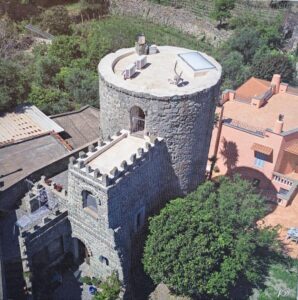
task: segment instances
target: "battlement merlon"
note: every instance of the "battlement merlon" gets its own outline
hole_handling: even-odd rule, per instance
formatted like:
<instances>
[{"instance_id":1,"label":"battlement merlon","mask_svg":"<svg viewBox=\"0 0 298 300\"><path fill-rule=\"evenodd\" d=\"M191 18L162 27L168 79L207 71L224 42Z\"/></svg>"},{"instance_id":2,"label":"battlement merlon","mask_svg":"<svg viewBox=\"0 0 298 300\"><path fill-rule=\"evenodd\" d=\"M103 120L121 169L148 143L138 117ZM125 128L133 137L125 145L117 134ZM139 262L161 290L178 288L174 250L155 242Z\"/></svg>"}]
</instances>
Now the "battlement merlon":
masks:
<instances>
[{"instance_id":1,"label":"battlement merlon","mask_svg":"<svg viewBox=\"0 0 298 300\"><path fill-rule=\"evenodd\" d=\"M78 158L70 157L69 170L76 172L90 179L105 188L113 185L119 180L130 173L137 168L143 165L147 161L149 161L155 149L163 139L159 137L147 136L140 137L132 135L126 130L122 130L112 137L108 137L107 141L101 141L96 145L91 145L88 149L88 153L80 152Z\"/></svg>"}]
</instances>

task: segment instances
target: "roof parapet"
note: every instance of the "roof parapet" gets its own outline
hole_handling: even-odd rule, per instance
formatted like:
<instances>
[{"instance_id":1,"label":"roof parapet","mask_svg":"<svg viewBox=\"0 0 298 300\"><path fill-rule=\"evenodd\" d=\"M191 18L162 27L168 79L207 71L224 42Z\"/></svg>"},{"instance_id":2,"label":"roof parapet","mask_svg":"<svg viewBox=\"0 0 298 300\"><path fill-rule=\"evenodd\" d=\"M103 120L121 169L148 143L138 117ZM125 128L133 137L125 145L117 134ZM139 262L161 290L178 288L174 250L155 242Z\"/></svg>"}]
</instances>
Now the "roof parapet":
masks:
<instances>
[{"instance_id":1,"label":"roof parapet","mask_svg":"<svg viewBox=\"0 0 298 300\"><path fill-rule=\"evenodd\" d=\"M71 157L69 161L69 169L77 172L80 174L88 177L92 180L105 187L111 186L118 180L130 173L135 169L139 167L149 160L155 148L161 143L162 139L157 137L150 137L150 141L146 142L145 147L137 149L137 153L134 153L131 155L129 160L123 160L119 167L116 166L107 173L103 174L101 172L98 168L93 169L88 163L101 154L123 139L128 137L129 132L125 130L120 130L122 131L116 133L116 135L109 137L107 141L99 141L98 144L88 148L88 153L81 151L78 158Z\"/></svg>"}]
</instances>

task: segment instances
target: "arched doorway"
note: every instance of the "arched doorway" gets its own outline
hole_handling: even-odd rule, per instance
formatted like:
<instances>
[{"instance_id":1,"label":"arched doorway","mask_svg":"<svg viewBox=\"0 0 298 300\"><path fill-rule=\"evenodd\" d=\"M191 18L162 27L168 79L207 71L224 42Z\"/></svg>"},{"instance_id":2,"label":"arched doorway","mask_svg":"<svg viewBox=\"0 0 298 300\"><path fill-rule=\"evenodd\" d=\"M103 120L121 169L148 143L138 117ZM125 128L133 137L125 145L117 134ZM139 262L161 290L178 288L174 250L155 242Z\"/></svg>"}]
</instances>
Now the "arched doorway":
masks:
<instances>
[{"instance_id":1,"label":"arched doorway","mask_svg":"<svg viewBox=\"0 0 298 300\"><path fill-rule=\"evenodd\" d=\"M73 238L74 254L75 261L77 265L80 265L84 263L90 264L90 255L88 250L85 245L81 240L77 238Z\"/></svg>"},{"instance_id":2,"label":"arched doorway","mask_svg":"<svg viewBox=\"0 0 298 300\"><path fill-rule=\"evenodd\" d=\"M145 128L145 114L143 110L139 107L137 106L135 106L131 108L130 113L131 130L131 134L132 133L144 134Z\"/></svg>"}]
</instances>

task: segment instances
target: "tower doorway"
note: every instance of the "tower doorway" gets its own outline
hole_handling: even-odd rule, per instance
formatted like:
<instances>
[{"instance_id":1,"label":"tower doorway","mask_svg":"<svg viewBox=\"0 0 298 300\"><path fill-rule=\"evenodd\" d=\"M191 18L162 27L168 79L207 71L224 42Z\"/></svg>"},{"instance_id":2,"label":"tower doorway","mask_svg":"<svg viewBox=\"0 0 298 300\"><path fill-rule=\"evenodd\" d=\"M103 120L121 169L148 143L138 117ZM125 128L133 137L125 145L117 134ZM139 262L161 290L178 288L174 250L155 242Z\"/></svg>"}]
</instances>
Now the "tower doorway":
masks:
<instances>
[{"instance_id":1,"label":"tower doorway","mask_svg":"<svg viewBox=\"0 0 298 300\"><path fill-rule=\"evenodd\" d=\"M88 251L86 247L82 241L76 238L74 238L73 241L74 251L74 255L76 263L79 265L83 264L85 261L88 265L90 264L90 260Z\"/></svg>"},{"instance_id":2,"label":"tower doorway","mask_svg":"<svg viewBox=\"0 0 298 300\"><path fill-rule=\"evenodd\" d=\"M130 115L130 120L131 124L130 129L131 129L131 133L135 133L139 134L144 135L145 129L145 114L143 110L139 107L137 106L135 106L131 108Z\"/></svg>"}]
</instances>

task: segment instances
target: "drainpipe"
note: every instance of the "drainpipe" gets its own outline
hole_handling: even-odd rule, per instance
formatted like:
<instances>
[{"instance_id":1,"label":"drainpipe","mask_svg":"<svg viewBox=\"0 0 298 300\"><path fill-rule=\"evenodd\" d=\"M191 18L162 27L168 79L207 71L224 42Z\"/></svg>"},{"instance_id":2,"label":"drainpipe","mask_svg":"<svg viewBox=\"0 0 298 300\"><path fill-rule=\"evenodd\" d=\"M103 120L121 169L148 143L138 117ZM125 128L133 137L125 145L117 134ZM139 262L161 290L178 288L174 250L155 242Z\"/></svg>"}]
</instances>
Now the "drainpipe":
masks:
<instances>
[{"instance_id":1,"label":"drainpipe","mask_svg":"<svg viewBox=\"0 0 298 300\"><path fill-rule=\"evenodd\" d=\"M224 108L224 106L221 107L220 115L218 123L218 131L217 133L215 145L213 155L214 157L218 157L217 156L220 140L222 127L222 123Z\"/></svg>"}]
</instances>

